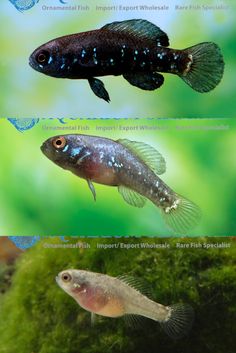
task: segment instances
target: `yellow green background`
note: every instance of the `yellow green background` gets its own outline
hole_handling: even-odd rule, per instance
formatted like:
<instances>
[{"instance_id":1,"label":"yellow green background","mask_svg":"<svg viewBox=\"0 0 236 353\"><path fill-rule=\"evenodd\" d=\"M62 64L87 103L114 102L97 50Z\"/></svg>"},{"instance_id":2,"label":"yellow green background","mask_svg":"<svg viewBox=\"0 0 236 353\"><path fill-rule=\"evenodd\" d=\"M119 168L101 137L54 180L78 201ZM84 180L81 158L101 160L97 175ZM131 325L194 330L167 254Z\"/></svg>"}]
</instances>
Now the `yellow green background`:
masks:
<instances>
[{"instance_id":1,"label":"yellow green background","mask_svg":"<svg viewBox=\"0 0 236 353\"><path fill-rule=\"evenodd\" d=\"M43 141L52 136L70 132L61 128L77 127L72 133L82 133L86 127L85 134L102 136L114 139L126 138L147 143L153 146L166 158L167 170L161 177L172 189L199 205L202 211L202 219L198 227L187 235L194 236L201 235L224 236L236 234L236 223L235 219L236 205L235 197L236 163L234 152L236 148L236 125L234 119L148 119L72 120L66 119L64 125L55 119L42 119L31 129L21 133L6 119L0 119L1 152L0 157L0 235L40 235L125 236L136 235L157 236L176 235L168 229L162 219L159 209L149 202L141 209L133 207L124 202L116 187L112 187L94 184L98 195L95 203L85 180L79 178L55 165L42 154L40 147ZM109 127L114 130L108 131L97 130L97 127L105 129ZM140 126L146 126L146 130L141 130ZM123 130L125 129L135 128L137 130ZM46 130L56 128L60 130Z\"/></svg>"}]
</instances>

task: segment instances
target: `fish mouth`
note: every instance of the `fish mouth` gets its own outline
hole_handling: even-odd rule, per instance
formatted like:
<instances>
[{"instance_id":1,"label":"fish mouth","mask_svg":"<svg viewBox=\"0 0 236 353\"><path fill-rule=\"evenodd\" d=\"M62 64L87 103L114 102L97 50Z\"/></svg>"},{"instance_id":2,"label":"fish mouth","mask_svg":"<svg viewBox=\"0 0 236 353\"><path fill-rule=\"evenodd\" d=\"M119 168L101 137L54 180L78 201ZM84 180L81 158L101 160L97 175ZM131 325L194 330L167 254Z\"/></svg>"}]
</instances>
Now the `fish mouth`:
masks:
<instances>
[{"instance_id":1,"label":"fish mouth","mask_svg":"<svg viewBox=\"0 0 236 353\"><path fill-rule=\"evenodd\" d=\"M30 55L29 60L28 62L30 67L35 70L39 72L42 72L42 68L44 68L38 63L37 62L35 59L37 53L35 52L34 52Z\"/></svg>"},{"instance_id":2,"label":"fish mouth","mask_svg":"<svg viewBox=\"0 0 236 353\"><path fill-rule=\"evenodd\" d=\"M35 68L34 59L33 61L32 53L29 58L29 65L33 68Z\"/></svg>"},{"instance_id":3,"label":"fish mouth","mask_svg":"<svg viewBox=\"0 0 236 353\"><path fill-rule=\"evenodd\" d=\"M40 148L43 153L45 153L46 149L47 149L45 143L45 141L40 147Z\"/></svg>"},{"instance_id":4,"label":"fish mouth","mask_svg":"<svg viewBox=\"0 0 236 353\"><path fill-rule=\"evenodd\" d=\"M50 159L52 158L52 152L48 146L47 142L44 142L40 147L40 149L44 155Z\"/></svg>"}]
</instances>

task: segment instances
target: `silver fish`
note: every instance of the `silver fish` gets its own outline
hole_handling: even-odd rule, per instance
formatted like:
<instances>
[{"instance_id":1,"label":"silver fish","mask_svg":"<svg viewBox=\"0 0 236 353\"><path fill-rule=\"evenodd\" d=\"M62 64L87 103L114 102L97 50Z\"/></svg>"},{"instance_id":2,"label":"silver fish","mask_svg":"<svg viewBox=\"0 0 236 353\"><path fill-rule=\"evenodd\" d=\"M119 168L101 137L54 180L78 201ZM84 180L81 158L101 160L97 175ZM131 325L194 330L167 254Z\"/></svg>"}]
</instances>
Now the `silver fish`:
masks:
<instances>
[{"instance_id":1,"label":"silver fish","mask_svg":"<svg viewBox=\"0 0 236 353\"><path fill-rule=\"evenodd\" d=\"M166 306L153 301L141 293L139 289L136 289L135 282L124 276L117 278L102 274L88 271L72 269L68 269L59 273L56 279L57 284L68 294L73 297L80 306L91 313L112 318L122 317L126 315L137 315L145 317L155 321L159 322L167 334L172 338L176 339L185 336L191 329L194 317L194 313L191 306L184 304L178 304Z\"/></svg>"},{"instance_id":2,"label":"silver fish","mask_svg":"<svg viewBox=\"0 0 236 353\"><path fill-rule=\"evenodd\" d=\"M165 221L169 227L177 233L186 233L198 223L200 216L200 208L190 201L176 193L157 176L165 172L165 160L159 152L147 144L140 142L130 141L126 139L121 139L116 141L106 138L94 136L78 134L51 137L43 143L41 150L48 158L61 167L70 171L80 177L86 179L95 199L96 199L95 189L92 182L117 187L124 200L132 206L143 207L147 198L161 209Z\"/></svg>"}]
</instances>

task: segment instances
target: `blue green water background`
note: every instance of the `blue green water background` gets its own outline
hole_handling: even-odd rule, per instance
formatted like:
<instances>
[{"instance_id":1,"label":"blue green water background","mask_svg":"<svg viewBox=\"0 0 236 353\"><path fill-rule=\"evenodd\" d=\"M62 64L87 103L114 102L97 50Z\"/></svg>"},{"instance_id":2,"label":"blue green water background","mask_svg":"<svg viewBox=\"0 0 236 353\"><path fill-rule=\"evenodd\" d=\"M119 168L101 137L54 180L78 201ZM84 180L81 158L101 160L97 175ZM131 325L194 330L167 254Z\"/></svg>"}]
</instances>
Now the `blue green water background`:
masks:
<instances>
[{"instance_id":1,"label":"blue green water background","mask_svg":"<svg viewBox=\"0 0 236 353\"><path fill-rule=\"evenodd\" d=\"M234 117L236 102L234 98L236 87L236 83L234 79L236 72L235 64L236 60L235 39L236 26L235 19L235 1L185 1L188 10L176 10L175 5L183 5L182 1L174 1L167 0L162 3L148 0L144 1L138 0L129 4L125 0L113 1L86 1L68 0L66 6L89 6L89 10L85 11L57 10L43 10L44 6L63 6L58 0L40 0L34 7L23 13L17 11L10 1L1 1L0 8L1 30L0 34L1 50L0 75L0 116L25 117L73 117L77 116L92 117L142 117L186 117L191 118L214 117ZM90 89L88 83L84 80L63 80L51 78L36 72L28 64L28 57L36 47L58 36L99 28L108 22L134 18L143 18L155 23L169 35L171 47L178 48L185 48L204 41L212 41L217 43L222 50L226 63L224 77L220 85L210 93L202 94L195 92L179 78L166 74L164 86L156 92L146 92L132 86L121 77L105 77L103 80L111 98L112 103L108 104L95 96ZM164 5L169 6L169 10L109 10L104 11L96 10L96 6L138 6L143 5ZM222 5L224 9L200 10L188 8L190 5L211 6Z\"/></svg>"}]
</instances>

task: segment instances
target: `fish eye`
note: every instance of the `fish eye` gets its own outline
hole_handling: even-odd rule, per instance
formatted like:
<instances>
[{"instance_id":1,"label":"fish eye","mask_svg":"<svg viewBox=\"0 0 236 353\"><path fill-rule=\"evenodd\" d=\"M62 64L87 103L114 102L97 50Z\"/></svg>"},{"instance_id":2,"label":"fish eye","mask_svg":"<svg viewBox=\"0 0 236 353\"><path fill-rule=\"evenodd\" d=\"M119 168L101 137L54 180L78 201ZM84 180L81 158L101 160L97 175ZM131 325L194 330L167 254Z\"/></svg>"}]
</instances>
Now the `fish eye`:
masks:
<instances>
[{"instance_id":1,"label":"fish eye","mask_svg":"<svg viewBox=\"0 0 236 353\"><path fill-rule=\"evenodd\" d=\"M49 52L45 51L42 51L37 55L36 59L39 64L49 63L48 62L48 60L50 56Z\"/></svg>"},{"instance_id":2,"label":"fish eye","mask_svg":"<svg viewBox=\"0 0 236 353\"><path fill-rule=\"evenodd\" d=\"M57 149L63 149L67 143L67 141L66 141L65 137L62 136L60 137L55 138L52 142L53 146Z\"/></svg>"},{"instance_id":3,"label":"fish eye","mask_svg":"<svg viewBox=\"0 0 236 353\"><path fill-rule=\"evenodd\" d=\"M65 282L70 282L72 278L70 274L67 272L66 272L62 274L62 280Z\"/></svg>"}]
</instances>

